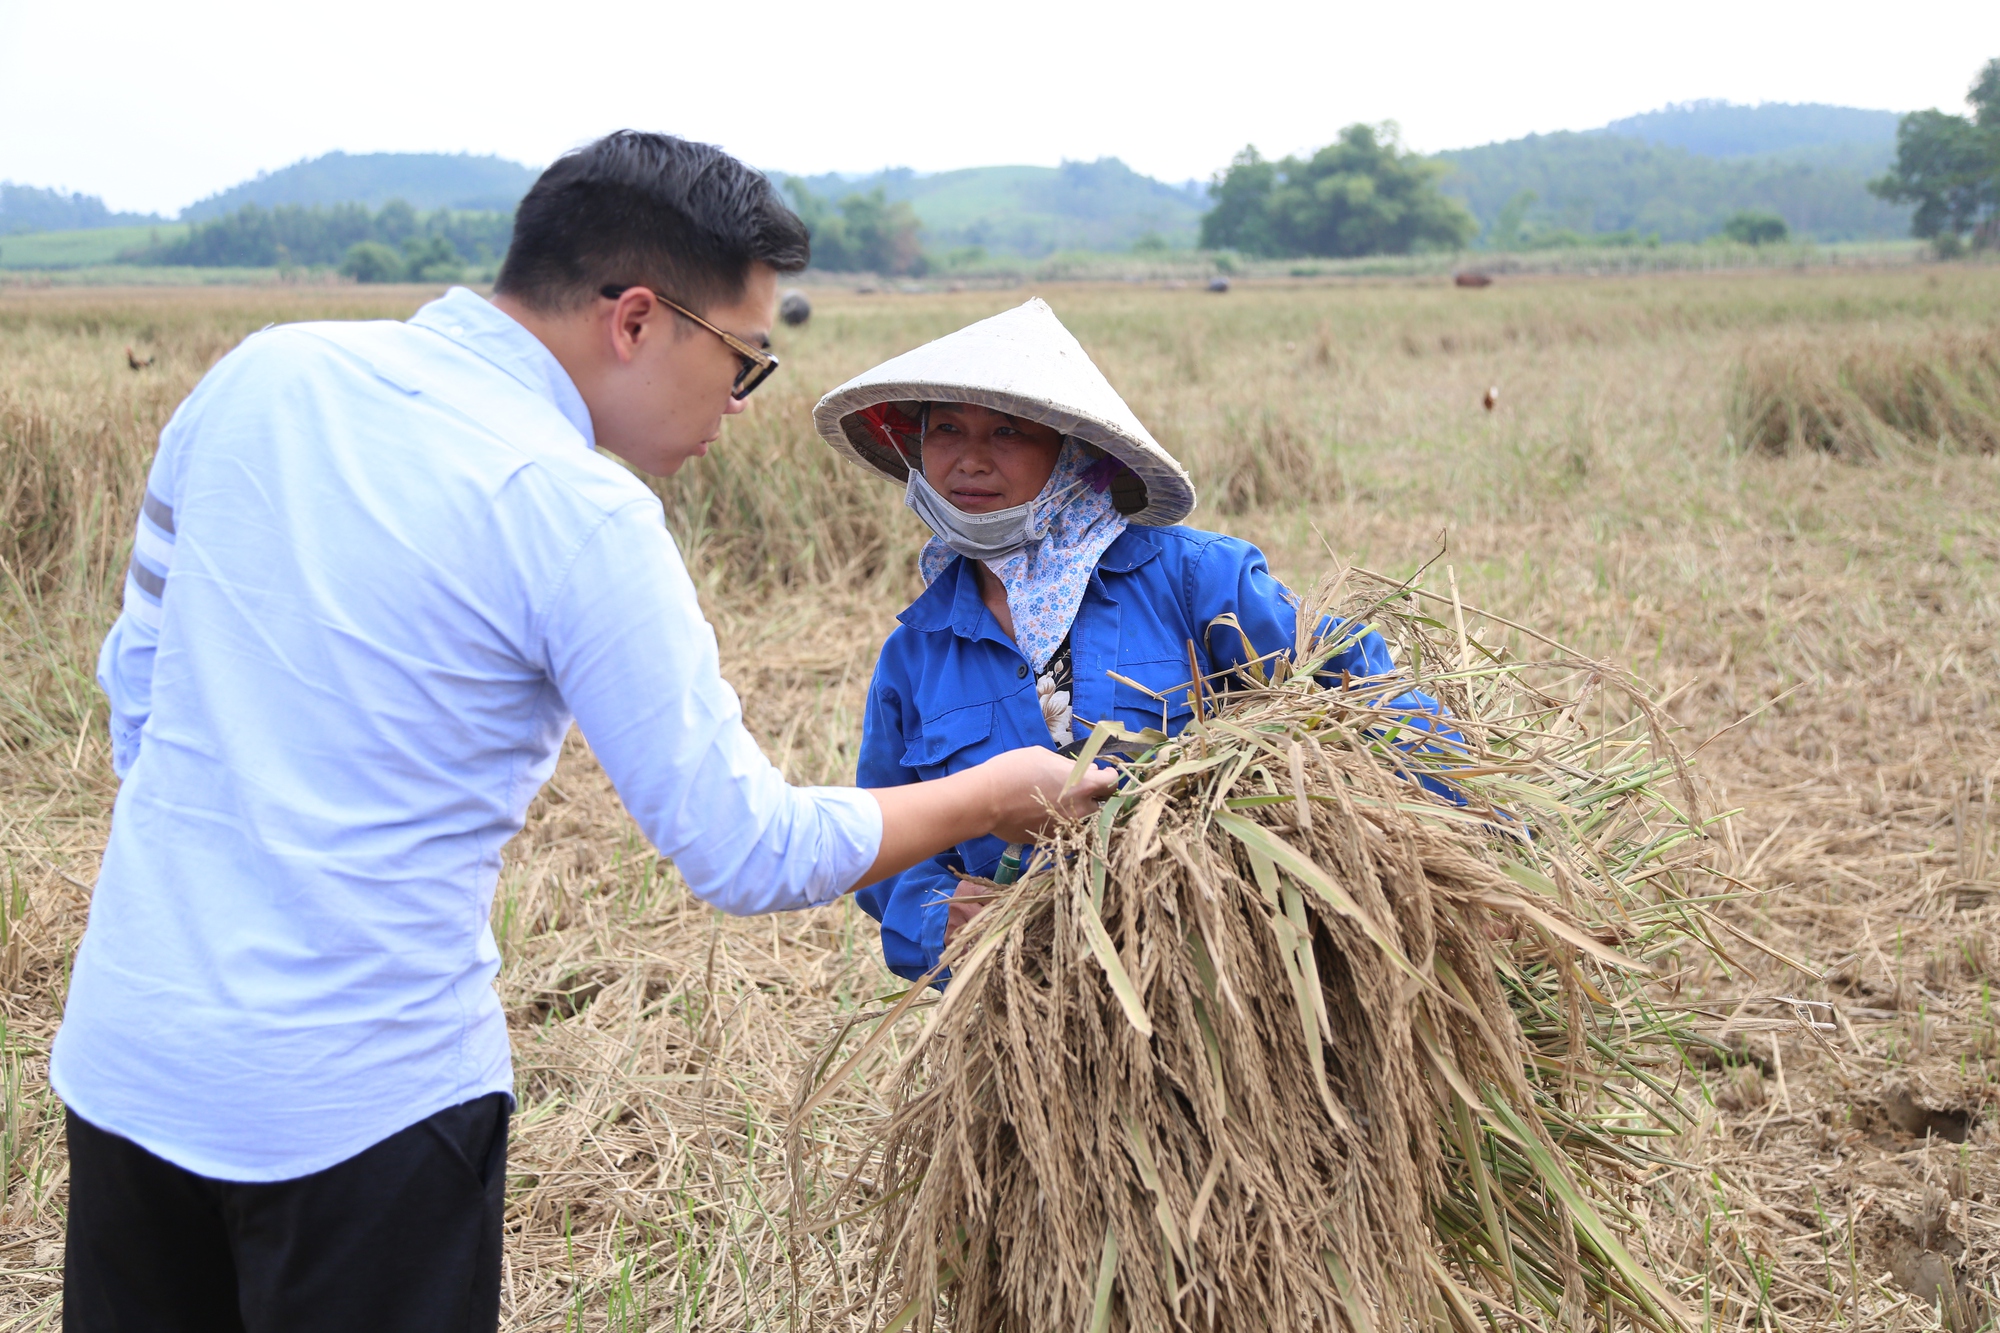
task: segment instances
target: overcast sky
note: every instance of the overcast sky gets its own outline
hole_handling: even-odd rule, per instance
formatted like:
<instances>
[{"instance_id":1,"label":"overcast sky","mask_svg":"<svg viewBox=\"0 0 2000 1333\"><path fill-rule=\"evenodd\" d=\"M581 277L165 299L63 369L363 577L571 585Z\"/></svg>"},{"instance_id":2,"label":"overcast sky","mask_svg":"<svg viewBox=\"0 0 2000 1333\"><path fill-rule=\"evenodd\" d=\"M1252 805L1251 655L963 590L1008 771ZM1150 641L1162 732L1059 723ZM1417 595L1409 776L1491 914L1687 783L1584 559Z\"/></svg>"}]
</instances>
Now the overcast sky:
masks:
<instances>
[{"instance_id":1,"label":"overcast sky","mask_svg":"<svg viewBox=\"0 0 2000 1333\"><path fill-rule=\"evenodd\" d=\"M761 167L803 172L909 166L922 170L1114 156L1163 179L1207 178L1246 142L1274 155L1324 144L1347 122L1397 120L1409 145L1425 152L1562 129L1581 129L1678 100L1813 101L1898 110L1937 106L1956 111L1980 63L2000 53L2000 1L1942 0L1927 5L1722 3L1362 4L1210 3L1025 0L975 6L886 0L715 0L655 3L357 0L336 4L0 0L0 179L99 194L114 208L168 213L251 175L329 151L472 151L538 164L604 131L628 125L718 142Z\"/></svg>"}]
</instances>

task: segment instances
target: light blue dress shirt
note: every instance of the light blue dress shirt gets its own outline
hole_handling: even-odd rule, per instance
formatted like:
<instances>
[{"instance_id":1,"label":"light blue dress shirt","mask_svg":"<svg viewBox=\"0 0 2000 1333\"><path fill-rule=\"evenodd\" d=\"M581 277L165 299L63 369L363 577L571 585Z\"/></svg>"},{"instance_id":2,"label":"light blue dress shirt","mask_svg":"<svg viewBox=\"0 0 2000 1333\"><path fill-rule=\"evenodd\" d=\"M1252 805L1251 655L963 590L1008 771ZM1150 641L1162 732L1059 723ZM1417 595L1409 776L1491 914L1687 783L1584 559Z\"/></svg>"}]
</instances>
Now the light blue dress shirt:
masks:
<instances>
[{"instance_id":1,"label":"light blue dress shirt","mask_svg":"<svg viewBox=\"0 0 2000 1333\"><path fill-rule=\"evenodd\" d=\"M321 1170L444 1108L512 1085L507 1030L492 982L500 961L487 922L504 846L553 767L573 717L640 827L701 898L735 914L822 905L861 877L880 847L880 807L860 789L789 787L749 736L658 501L633 475L595 450L589 413L563 368L529 331L471 292L457 288L409 321L286 325L250 337L207 375L166 426L151 472L122 611L99 658L121 791L52 1062L52 1084L78 1115L200 1175L239 1181L285 1180Z\"/></svg>"}]
</instances>

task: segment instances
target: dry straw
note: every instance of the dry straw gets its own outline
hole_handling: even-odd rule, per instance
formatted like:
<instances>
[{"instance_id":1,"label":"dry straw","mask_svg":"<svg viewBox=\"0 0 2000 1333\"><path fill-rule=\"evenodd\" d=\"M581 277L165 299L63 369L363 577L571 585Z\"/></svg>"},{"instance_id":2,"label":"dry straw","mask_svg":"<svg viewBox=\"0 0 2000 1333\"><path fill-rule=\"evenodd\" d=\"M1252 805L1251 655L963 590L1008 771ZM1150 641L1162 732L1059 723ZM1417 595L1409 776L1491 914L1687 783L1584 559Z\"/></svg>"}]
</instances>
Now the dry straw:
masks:
<instances>
[{"instance_id":1,"label":"dry straw","mask_svg":"<svg viewBox=\"0 0 2000 1333\"><path fill-rule=\"evenodd\" d=\"M872 1209L886 1327L1004 1330L1309 1329L1680 1326L1687 1316L1638 1255L1640 1183L1663 1165L1647 1146L1687 1123L1672 1088L1702 1022L1667 1002L1653 979L1707 948L1711 921L1689 882L1705 840L1688 771L1635 678L1561 650L1528 664L1467 635L1455 597L1432 619L1415 590L1352 572L1319 599L1387 633L1408 675L1448 705L1465 743L1437 744L1387 705L1410 679L1326 688L1279 660L1227 682L1196 682L1198 719L1171 742L1155 733L1100 816L1064 827L948 953L953 979L939 1003L908 995L839 1071L829 1049L800 1104L801 1117L887 1041L910 1040L891 1079L901 1099L870 1157L815 1204L818 1232ZM1446 775L1465 803L1441 799L1415 780ZM1296 660L1323 663L1339 644L1307 639ZM897 1030L902 1012L925 1008L921 1031Z\"/></svg>"},{"instance_id":2,"label":"dry straw","mask_svg":"<svg viewBox=\"0 0 2000 1333\"><path fill-rule=\"evenodd\" d=\"M1782 339L1753 349L1740 368L1731 407L1732 428L1742 446L1770 454L1816 451L1857 459L1891 456L1913 448L1992 453L2000 449L2000 335L1938 334L1916 347L1905 340L1846 341L1839 349Z\"/></svg>"}]
</instances>

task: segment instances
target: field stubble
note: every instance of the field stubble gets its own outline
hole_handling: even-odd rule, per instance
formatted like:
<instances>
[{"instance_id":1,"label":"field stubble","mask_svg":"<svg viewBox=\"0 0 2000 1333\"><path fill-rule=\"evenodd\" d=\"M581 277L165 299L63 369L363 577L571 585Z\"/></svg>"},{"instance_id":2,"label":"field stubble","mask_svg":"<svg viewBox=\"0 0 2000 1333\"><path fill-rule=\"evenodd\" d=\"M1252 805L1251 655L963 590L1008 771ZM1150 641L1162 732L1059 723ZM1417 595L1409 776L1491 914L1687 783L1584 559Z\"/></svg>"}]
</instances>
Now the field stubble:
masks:
<instances>
[{"instance_id":1,"label":"field stubble","mask_svg":"<svg viewBox=\"0 0 2000 1333\"><path fill-rule=\"evenodd\" d=\"M1712 1006L1783 993L1836 1006L1833 1039L1759 1033L1686 1081L1701 1123L1672 1148L1701 1169L1653 1182L1654 1254L1675 1289L1715 1328L1976 1327L2000 1267L2000 1146L1993 1072L2000 1064L2000 853L1994 846L1997 459L1952 437L1856 465L1809 449L1774 458L1741 449L1745 389L1774 357L1827 367L1992 344L2000 274L1983 269L1517 280L1466 293L1432 280L1240 286L1228 295L1101 286L1043 292L1202 488L1200 522L1261 541L1281 575L1308 584L1330 557L1404 574L1437 553L1467 601L1638 669L1668 702L1721 809L1738 806L1717 863L1747 891L1730 913L1738 964L1676 979ZM509 855L493 913L519 1074L504 1304L510 1328L860 1328L871 1301L865 1252L801 1242L790 1222L782 1131L804 1063L836 1027L891 990L869 923L853 909L730 921L697 904L639 837L575 739ZM45 1062L114 792L91 665L115 604L144 469L160 425L205 368L243 335L274 320L407 315L421 291L263 290L0 293L0 1152L0 1329L57 1321L65 1163ZM868 297L826 292L811 326L779 336L787 367L709 457L661 489L755 731L798 780L848 781L873 651L914 586L918 530L893 491L838 461L809 434L816 394L874 361L1017 301L1021 292ZM896 1041L805 1133L816 1159L835 1162L863 1142ZM129 371L124 346L158 360Z\"/></svg>"}]
</instances>

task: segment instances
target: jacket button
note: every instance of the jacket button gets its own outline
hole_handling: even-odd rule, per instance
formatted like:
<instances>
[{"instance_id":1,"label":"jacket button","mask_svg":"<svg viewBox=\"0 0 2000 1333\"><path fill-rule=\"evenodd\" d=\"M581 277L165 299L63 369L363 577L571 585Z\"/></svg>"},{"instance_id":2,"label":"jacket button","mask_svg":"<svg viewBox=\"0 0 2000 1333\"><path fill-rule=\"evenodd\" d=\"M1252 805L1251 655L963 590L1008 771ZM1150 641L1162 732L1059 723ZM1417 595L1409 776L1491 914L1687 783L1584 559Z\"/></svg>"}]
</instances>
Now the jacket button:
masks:
<instances>
[{"instance_id":1,"label":"jacket button","mask_svg":"<svg viewBox=\"0 0 2000 1333\"><path fill-rule=\"evenodd\" d=\"M1017 666L1017 678L1025 678L1028 673L1028 669L1027 664L1023 663Z\"/></svg>"}]
</instances>

